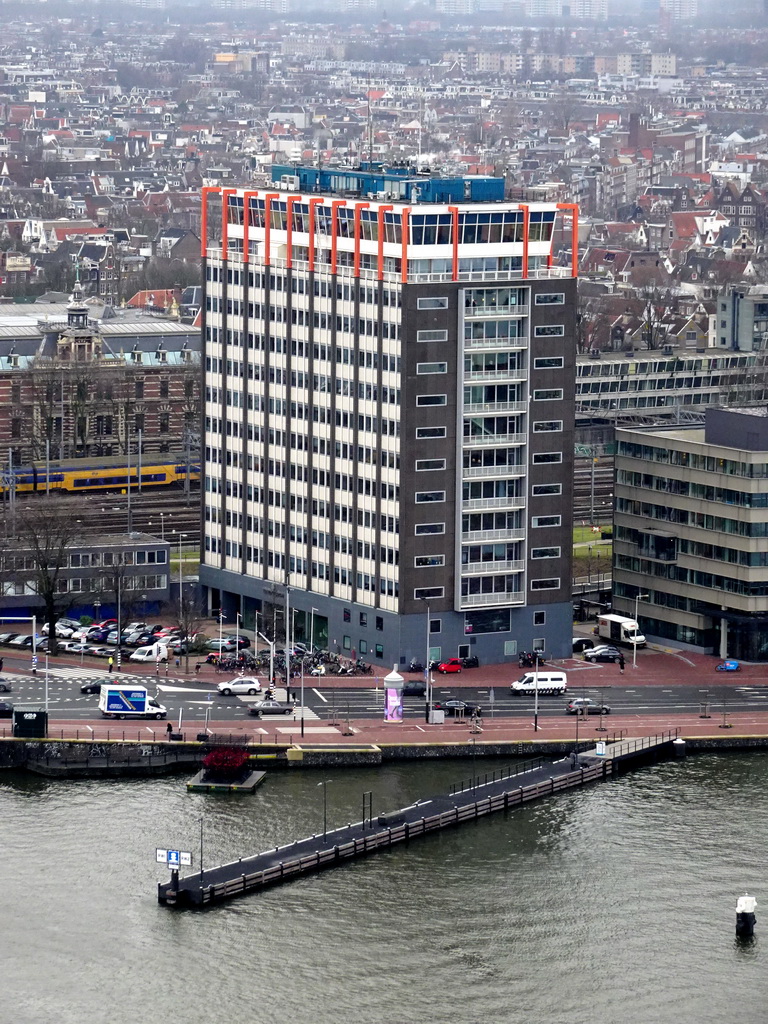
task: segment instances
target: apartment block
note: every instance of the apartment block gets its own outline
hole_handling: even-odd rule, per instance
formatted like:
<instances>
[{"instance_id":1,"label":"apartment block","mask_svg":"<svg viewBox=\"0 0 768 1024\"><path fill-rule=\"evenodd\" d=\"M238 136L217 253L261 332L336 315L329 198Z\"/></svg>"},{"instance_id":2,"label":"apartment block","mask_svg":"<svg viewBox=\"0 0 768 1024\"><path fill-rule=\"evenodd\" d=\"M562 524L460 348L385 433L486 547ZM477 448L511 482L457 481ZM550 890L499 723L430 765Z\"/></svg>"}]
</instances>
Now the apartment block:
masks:
<instances>
[{"instance_id":1,"label":"apartment block","mask_svg":"<svg viewBox=\"0 0 768 1024\"><path fill-rule=\"evenodd\" d=\"M764 406L706 409L704 426L617 430L614 548L614 610L634 616L637 601L641 631L652 638L674 646L748 660L768 660L768 417Z\"/></svg>"},{"instance_id":2,"label":"apartment block","mask_svg":"<svg viewBox=\"0 0 768 1024\"><path fill-rule=\"evenodd\" d=\"M476 654L484 661L498 661L537 646L558 657L569 653L571 634L571 532L574 395L575 262L557 266L551 249L556 220L566 220L572 243L578 236L577 210L571 205L505 202L502 180L479 176L445 179L416 174L404 168L353 170L275 167L272 189L204 189L204 518L200 576L211 606L250 620L289 598L294 637L318 640L385 666L419 658Z\"/></svg>"}]
</instances>

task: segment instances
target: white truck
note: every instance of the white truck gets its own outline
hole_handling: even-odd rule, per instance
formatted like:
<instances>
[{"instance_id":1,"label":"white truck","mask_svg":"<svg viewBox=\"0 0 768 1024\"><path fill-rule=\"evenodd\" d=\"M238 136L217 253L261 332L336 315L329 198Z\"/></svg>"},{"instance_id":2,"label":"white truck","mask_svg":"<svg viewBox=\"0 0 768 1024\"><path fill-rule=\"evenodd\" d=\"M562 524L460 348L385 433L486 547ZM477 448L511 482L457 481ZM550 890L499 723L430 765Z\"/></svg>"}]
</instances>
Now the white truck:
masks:
<instances>
[{"instance_id":1,"label":"white truck","mask_svg":"<svg viewBox=\"0 0 768 1024\"><path fill-rule=\"evenodd\" d=\"M634 647L644 647L646 643L646 638L639 630L638 622L628 617L616 614L604 614L599 616L596 631L598 636L613 643L622 643Z\"/></svg>"},{"instance_id":2,"label":"white truck","mask_svg":"<svg viewBox=\"0 0 768 1024\"><path fill-rule=\"evenodd\" d=\"M131 719L164 719L167 715L167 709L150 696L146 687L140 685L111 683L101 685L98 707L104 718Z\"/></svg>"}]
</instances>

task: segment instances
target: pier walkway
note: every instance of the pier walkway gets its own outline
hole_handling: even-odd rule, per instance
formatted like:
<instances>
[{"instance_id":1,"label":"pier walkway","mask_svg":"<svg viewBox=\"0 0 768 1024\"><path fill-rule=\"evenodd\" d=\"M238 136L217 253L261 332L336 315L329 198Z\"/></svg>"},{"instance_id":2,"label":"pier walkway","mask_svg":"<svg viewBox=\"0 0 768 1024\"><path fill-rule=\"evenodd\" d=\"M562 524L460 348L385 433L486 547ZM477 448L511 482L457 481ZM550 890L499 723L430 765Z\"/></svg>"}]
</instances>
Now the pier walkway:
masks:
<instances>
[{"instance_id":1,"label":"pier walkway","mask_svg":"<svg viewBox=\"0 0 768 1024\"><path fill-rule=\"evenodd\" d=\"M207 905L283 883L301 876L338 866L345 861L382 850L444 828L451 827L500 811L505 811L533 800L606 778L616 770L620 762L625 765L664 753L676 739L676 733L670 732L656 736L624 741L607 747L605 754L598 754L597 748L559 761L544 763L540 759L490 773L479 772L472 778L452 787L450 793L430 797L398 810L335 829L225 865L210 868L158 886L158 901L179 907Z\"/></svg>"}]
</instances>

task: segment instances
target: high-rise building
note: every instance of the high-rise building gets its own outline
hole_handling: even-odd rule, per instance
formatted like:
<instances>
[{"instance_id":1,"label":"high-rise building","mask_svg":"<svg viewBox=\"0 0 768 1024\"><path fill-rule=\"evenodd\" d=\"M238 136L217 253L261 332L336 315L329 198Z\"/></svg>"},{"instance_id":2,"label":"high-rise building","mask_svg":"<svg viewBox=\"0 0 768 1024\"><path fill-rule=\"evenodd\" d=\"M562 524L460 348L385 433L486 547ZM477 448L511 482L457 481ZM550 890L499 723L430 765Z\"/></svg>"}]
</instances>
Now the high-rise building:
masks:
<instances>
[{"instance_id":1,"label":"high-rise building","mask_svg":"<svg viewBox=\"0 0 768 1024\"><path fill-rule=\"evenodd\" d=\"M212 610L271 618L290 590L292 635L388 666L406 659L474 654L493 662L537 646L558 657L571 648L571 535L574 396L575 255L567 267L553 266L551 246L556 220L567 221L574 255L578 229L576 207L504 201L503 180L479 176L442 179L398 169L390 171L277 167L272 189L205 189L203 195L205 303L204 523L200 576Z\"/></svg>"}]
</instances>

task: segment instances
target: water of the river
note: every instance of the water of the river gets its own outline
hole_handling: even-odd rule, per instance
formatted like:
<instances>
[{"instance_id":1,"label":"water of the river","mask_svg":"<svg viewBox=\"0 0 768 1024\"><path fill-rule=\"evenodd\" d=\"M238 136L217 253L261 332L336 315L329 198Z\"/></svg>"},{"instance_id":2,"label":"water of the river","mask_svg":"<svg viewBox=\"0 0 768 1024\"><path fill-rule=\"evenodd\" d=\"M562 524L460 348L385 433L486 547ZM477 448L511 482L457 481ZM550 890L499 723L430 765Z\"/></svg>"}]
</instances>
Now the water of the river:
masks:
<instances>
[{"instance_id":1,"label":"water of the river","mask_svg":"<svg viewBox=\"0 0 768 1024\"><path fill-rule=\"evenodd\" d=\"M374 814L439 791L472 771L460 762L405 764L378 770L274 773L254 796L221 798L187 793L183 776L156 781L62 782L8 774L0 776L2 900L0 1024L518 1024L719 1024L768 1022L768 754L703 756L667 763L418 841L360 862L204 912L179 912L157 905L155 884L168 873L155 864L155 847L178 846L199 855L199 816L204 815L204 860L211 865L322 829L322 778L327 785L328 824L360 819L363 791L373 791ZM735 898L747 888L758 898L758 939L747 946L734 942Z\"/></svg>"}]
</instances>

